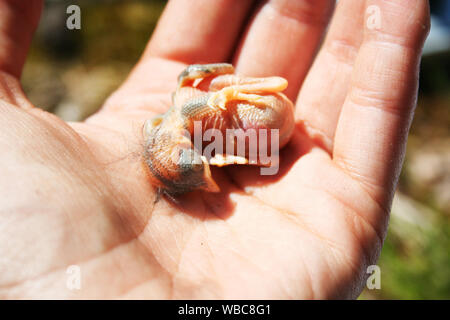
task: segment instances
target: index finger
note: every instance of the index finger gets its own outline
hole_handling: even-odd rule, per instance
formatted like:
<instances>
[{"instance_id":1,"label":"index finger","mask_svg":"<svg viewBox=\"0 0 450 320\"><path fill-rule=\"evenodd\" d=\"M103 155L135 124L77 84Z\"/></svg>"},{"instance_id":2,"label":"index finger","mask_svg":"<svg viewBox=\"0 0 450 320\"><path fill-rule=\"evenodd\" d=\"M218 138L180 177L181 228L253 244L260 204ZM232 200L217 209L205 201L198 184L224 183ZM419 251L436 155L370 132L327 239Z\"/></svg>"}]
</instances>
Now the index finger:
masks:
<instances>
[{"instance_id":1,"label":"index finger","mask_svg":"<svg viewBox=\"0 0 450 320\"><path fill-rule=\"evenodd\" d=\"M186 63L186 64L216 62L226 62L229 58L247 14L254 0L218 0L212 1L206 0L171 0L167 5L149 44L143 58L150 56L155 56Z\"/></svg>"}]
</instances>

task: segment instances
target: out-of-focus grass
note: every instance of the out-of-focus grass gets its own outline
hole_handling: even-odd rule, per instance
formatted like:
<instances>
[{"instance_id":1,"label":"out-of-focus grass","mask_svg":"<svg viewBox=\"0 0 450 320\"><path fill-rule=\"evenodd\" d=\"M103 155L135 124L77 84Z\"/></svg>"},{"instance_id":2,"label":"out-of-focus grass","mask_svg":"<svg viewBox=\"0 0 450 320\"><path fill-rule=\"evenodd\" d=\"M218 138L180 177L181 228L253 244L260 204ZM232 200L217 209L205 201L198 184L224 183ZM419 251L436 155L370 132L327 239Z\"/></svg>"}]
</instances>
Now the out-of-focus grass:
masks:
<instances>
[{"instance_id":1,"label":"out-of-focus grass","mask_svg":"<svg viewBox=\"0 0 450 320\"><path fill-rule=\"evenodd\" d=\"M420 233L421 240L414 238L406 239L391 231L383 248L380 264L382 272L382 283L383 289L381 293L381 297L400 299L450 299L450 281L449 272L450 260L449 256L450 240L450 225L447 218L438 215L435 224L430 228L424 231L421 227L405 226L400 226L400 228L411 228L405 236L412 236L416 233Z\"/></svg>"},{"instance_id":2,"label":"out-of-focus grass","mask_svg":"<svg viewBox=\"0 0 450 320\"><path fill-rule=\"evenodd\" d=\"M365 290L361 297L367 299L450 299L450 281L449 272L450 258L449 254L450 242L450 225L448 216L428 208L403 195L397 195L402 203L394 206L394 210L402 209L405 211L400 213L393 211L387 238L383 247L381 257L378 263L381 270L381 290ZM404 215L411 214L419 214L419 217L409 217ZM412 201L413 208L409 207Z\"/></svg>"},{"instance_id":3,"label":"out-of-focus grass","mask_svg":"<svg viewBox=\"0 0 450 320\"><path fill-rule=\"evenodd\" d=\"M139 59L163 9L166 1L160 0L145 1L129 0L116 1L112 0L81 0L77 2L81 9L81 30L67 30L66 25L67 14L66 9L73 1L59 1L47 1L38 30L33 42L22 79L24 89L33 103L41 108L55 113L65 120L75 121L84 119L97 110L108 96L113 91L124 81L132 67Z\"/></svg>"},{"instance_id":4,"label":"out-of-focus grass","mask_svg":"<svg viewBox=\"0 0 450 320\"><path fill-rule=\"evenodd\" d=\"M364 290L361 299L439 299L450 298L450 123L450 54L446 53L436 57L428 57L423 60L420 97L409 140L405 163L393 209L387 238L378 263L381 269L381 290ZM108 1L79 0L82 13L82 28L78 31L70 31L65 28L66 8L73 1L48 1L38 33L34 40L23 77L24 88L33 103L60 116L66 120L82 120L97 110L108 95L119 86L140 56L154 27L166 1L161 0L143 1L132 0Z\"/></svg>"}]
</instances>

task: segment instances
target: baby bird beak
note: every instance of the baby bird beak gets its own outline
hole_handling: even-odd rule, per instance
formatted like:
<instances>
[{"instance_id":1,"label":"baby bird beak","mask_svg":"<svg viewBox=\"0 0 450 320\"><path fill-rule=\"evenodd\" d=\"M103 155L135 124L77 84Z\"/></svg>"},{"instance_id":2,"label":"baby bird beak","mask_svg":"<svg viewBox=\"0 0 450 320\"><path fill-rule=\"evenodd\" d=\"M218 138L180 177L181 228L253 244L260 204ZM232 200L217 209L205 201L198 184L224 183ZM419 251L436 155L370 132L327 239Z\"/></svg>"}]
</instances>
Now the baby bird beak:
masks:
<instances>
[{"instance_id":1,"label":"baby bird beak","mask_svg":"<svg viewBox=\"0 0 450 320\"><path fill-rule=\"evenodd\" d=\"M219 187L213 179L212 176L209 164L205 156L201 156L204 166L204 174L203 179L205 183L206 184L199 189L209 192L220 192L220 188Z\"/></svg>"}]
</instances>

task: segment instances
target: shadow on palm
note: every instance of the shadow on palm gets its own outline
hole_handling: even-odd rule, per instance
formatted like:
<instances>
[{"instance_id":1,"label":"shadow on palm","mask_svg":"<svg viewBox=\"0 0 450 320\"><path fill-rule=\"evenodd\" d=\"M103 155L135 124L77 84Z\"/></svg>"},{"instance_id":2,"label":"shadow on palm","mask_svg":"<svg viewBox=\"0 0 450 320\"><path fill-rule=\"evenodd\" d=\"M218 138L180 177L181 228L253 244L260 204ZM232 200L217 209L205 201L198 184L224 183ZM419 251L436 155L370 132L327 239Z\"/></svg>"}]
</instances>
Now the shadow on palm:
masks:
<instances>
[{"instance_id":1,"label":"shadow on palm","mask_svg":"<svg viewBox=\"0 0 450 320\"><path fill-rule=\"evenodd\" d=\"M232 165L221 168L211 166L212 175L214 179L220 187L220 192L216 193L201 191L195 191L185 194L177 196L163 195L164 199L179 211L197 218L204 219L219 219L224 220L230 217L234 212L235 206L230 197L230 193L236 193L247 196L251 196L246 190L247 187L263 188L272 186L290 173L292 167L301 157L309 152L315 143L303 133L303 124L297 124L294 134L290 142L279 151L279 164L277 173L273 175L261 175L261 166L243 165ZM200 211L199 208L205 208Z\"/></svg>"}]
</instances>

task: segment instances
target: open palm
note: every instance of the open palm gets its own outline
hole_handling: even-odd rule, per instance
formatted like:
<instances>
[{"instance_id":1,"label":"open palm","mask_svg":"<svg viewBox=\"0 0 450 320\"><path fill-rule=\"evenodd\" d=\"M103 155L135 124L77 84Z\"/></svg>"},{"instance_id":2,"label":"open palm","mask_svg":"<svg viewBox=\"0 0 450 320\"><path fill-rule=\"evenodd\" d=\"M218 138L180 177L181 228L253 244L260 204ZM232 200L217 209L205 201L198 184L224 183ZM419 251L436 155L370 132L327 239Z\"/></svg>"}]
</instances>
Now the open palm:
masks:
<instances>
[{"instance_id":1,"label":"open palm","mask_svg":"<svg viewBox=\"0 0 450 320\"><path fill-rule=\"evenodd\" d=\"M100 111L82 123L67 123L31 105L20 89L19 78L33 30L37 24L41 3L37 0L23 2L0 0L1 21L0 76L0 195L0 298L353 298L358 296L365 283L367 266L376 263L386 231L391 201L401 167L406 140L415 104L421 48L429 27L428 3L424 0L340 0L317 57L316 52L333 11L335 0L309 1L270 0L259 5L249 20L252 1L220 1L174 0L169 3L142 58L121 88L110 97ZM276 176L261 176L257 167L235 166L213 170L213 174L221 189L220 193L193 192L179 197L176 202L160 197L150 184L143 160L142 123L151 116L167 110L177 77L187 64L233 61L239 74L254 76L283 76L290 82L286 94L296 102L297 126L291 141L282 151L280 170ZM81 273L81 289L69 290L67 268L75 264ZM364 20L372 14L381 19L370 24Z\"/></svg>"}]
</instances>

